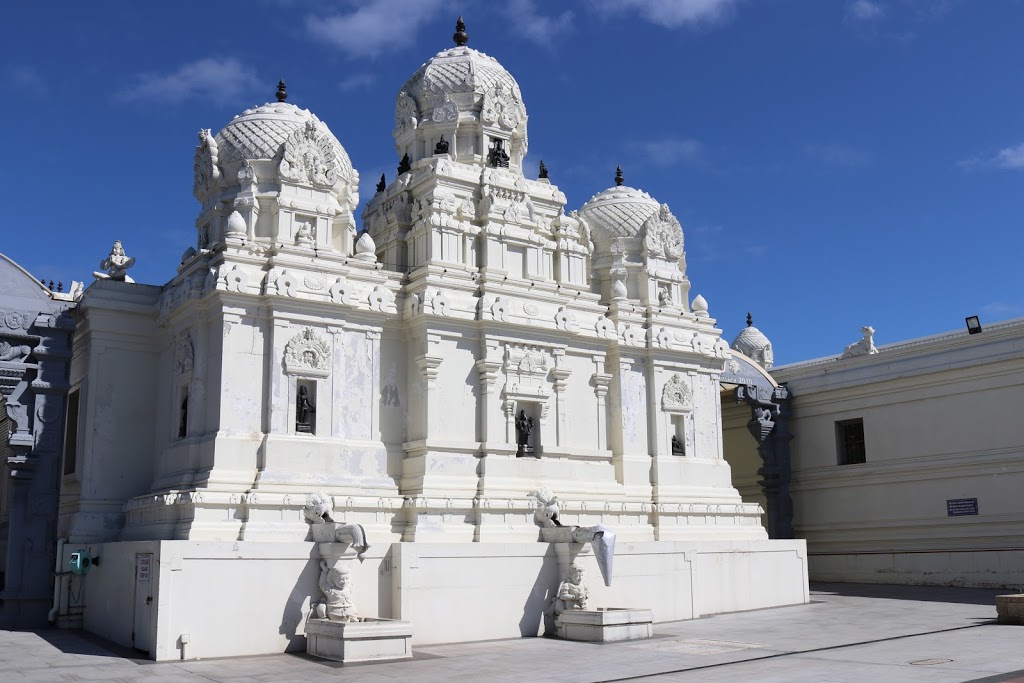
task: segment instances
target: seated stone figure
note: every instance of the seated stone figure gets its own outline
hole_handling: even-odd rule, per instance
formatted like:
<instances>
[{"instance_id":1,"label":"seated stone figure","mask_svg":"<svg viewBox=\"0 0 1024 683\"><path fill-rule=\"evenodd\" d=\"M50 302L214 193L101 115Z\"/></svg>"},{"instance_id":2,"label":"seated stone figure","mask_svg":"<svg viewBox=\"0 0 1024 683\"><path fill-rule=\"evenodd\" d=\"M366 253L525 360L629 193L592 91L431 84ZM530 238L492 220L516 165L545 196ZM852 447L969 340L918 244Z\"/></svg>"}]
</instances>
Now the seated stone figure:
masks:
<instances>
[{"instance_id":1,"label":"seated stone figure","mask_svg":"<svg viewBox=\"0 0 1024 683\"><path fill-rule=\"evenodd\" d=\"M567 610L586 610L589 597L589 589L583 579L583 568L573 563L569 569L569 577L561 583L549 609L556 618L563 612Z\"/></svg>"},{"instance_id":2,"label":"seated stone figure","mask_svg":"<svg viewBox=\"0 0 1024 683\"><path fill-rule=\"evenodd\" d=\"M320 560L321 573L318 585L325 597L323 601L315 605L314 612L316 618L340 622L356 622L360 621L357 609L352 599L350 574L348 568L342 565L330 567L326 561Z\"/></svg>"},{"instance_id":3,"label":"seated stone figure","mask_svg":"<svg viewBox=\"0 0 1024 683\"><path fill-rule=\"evenodd\" d=\"M126 271L135 264L135 258L126 256L124 249L120 240L116 240L107 258L101 261L100 267L107 272L93 272L94 277L98 279L108 279L129 282L134 282L131 278L127 276Z\"/></svg>"},{"instance_id":4,"label":"seated stone figure","mask_svg":"<svg viewBox=\"0 0 1024 683\"><path fill-rule=\"evenodd\" d=\"M860 329L864 338L847 346L840 358L846 358L879 353L873 342L874 328L870 326L865 326Z\"/></svg>"}]
</instances>

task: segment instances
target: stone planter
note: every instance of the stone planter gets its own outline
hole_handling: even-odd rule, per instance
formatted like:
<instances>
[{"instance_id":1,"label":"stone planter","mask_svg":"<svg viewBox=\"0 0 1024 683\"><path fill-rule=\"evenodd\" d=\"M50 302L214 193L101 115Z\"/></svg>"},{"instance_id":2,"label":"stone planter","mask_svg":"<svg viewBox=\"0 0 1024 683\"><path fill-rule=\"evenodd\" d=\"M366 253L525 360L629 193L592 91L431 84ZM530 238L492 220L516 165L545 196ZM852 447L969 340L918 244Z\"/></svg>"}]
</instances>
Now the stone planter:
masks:
<instances>
[{"instance_id":1,"label":"stone planter","mask_svg":"<svg viewBox=\"0 0 1024 683\"><path fill-rule=\"evenodd\" d=\"M1010 594L1006 595L1001 595L996 597L997 616L997 622L1001 624L1013 624L1020 625L1024 624L1024 594Z\"/></svg>"},{"instance_id":2,"label":"stone planter","mask_svg":"<svg viewBox=\"0 0 1024 683\"><path fill-rule=\"evenodd\" d=\"M561 613L556 621L557 636L562 639L589 642L609 642L650 638L653 634L653 613L650 609L601 608L596 610L568 610Z\"/></svg>"},{"instance_id":3,"label":"stone planter","mask_svg":"<svg viewBox=\"0 0 1024 683\"><path fill-rule=\"evenodd\" d=\"M358 622L335 622L324 619L310 619L306 621L307 654L344 663L412 658L411 639L413 630L410 622L371 618Z\"/></svg>"}]
</instances>

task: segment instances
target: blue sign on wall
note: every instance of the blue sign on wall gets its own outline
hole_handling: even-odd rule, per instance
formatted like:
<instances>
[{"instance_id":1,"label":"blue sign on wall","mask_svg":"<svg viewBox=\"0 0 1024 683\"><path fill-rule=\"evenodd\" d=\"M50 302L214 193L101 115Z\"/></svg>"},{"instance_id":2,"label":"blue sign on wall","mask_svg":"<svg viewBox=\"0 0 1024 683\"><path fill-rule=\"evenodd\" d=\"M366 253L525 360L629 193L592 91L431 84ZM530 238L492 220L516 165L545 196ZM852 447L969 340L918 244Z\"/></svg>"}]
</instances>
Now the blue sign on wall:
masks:
<instances>
[{"instance_id":1,"label":"blue sign on wall","mask_svg":"<svg viewBox=\"0 0 1024 683\"><path fill-rule=\"evenodd\" d=\"M965 498L963 499L949 499L946 501L947 507L947 516L955 516L978 515L978 498Z\"/></svg>"}]
</instances>

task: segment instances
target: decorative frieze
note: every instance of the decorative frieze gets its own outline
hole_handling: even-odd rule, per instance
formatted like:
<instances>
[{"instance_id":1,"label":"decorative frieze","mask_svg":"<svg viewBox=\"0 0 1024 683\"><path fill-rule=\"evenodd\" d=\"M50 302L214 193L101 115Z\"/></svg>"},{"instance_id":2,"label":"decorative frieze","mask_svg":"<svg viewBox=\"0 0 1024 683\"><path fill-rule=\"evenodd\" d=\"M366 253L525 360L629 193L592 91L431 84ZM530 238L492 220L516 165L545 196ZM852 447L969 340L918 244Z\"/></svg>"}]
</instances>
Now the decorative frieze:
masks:
<instances>
[{"instance_id":1,"label":"decorative frieze","mask_svg":"<svg viewBox=\"0 0 1024 683\"><path fill-rule=\"evenodd\" d=\"M331 371L331 348L329 343L318 335L312 328L307 327L289 341L285 347L284 362L286 374L319 377L327 377Z\"/></svg>"},{"instance_id":2,"label":"decorative frieze","mask_svg":"<svg viewBox=\"0 0 1024 683\"><path fill-rule=\"evenodd\" d=\"M677 373L672 375L663 387L662 394L662 409L667 412L683 412L692 410L693 406L693 400L692 391L681 374Z\"/></svg>"}]
</instances>

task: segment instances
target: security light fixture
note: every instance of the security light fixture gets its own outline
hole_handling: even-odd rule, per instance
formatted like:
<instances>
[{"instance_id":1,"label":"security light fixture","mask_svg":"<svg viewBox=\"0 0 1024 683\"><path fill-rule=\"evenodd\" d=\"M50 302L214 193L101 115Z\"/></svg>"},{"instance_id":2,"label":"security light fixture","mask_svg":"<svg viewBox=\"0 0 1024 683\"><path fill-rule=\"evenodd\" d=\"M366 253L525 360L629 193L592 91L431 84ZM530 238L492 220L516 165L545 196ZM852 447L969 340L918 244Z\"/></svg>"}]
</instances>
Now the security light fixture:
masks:
<instances>
[{"instance_id":1,"label":"security light fixture","mask_svg":"<svg viewBox=\"0 0 1024 683\"><path fill-rule=\"evenodd\" d=\"M982 332L982 329L979 318L978 316L971 316L966 318L965 319L966 323L968 332L972 335Z\"/></svg>"}]
</instances>

